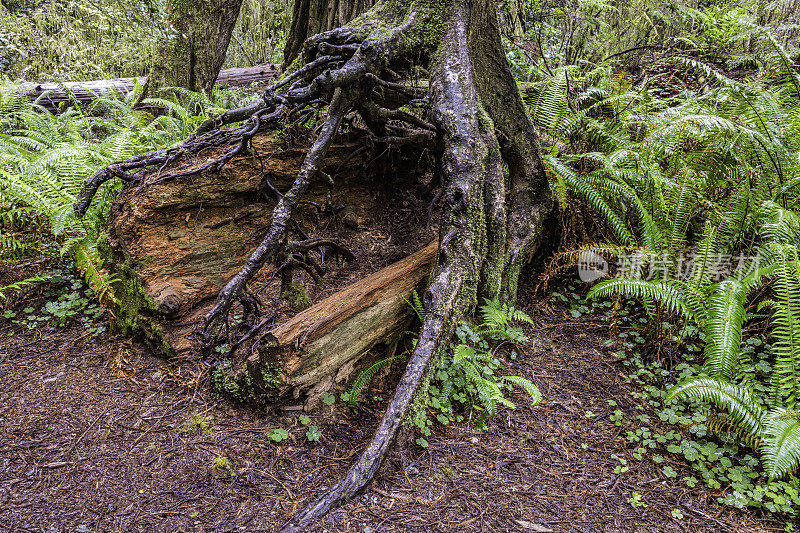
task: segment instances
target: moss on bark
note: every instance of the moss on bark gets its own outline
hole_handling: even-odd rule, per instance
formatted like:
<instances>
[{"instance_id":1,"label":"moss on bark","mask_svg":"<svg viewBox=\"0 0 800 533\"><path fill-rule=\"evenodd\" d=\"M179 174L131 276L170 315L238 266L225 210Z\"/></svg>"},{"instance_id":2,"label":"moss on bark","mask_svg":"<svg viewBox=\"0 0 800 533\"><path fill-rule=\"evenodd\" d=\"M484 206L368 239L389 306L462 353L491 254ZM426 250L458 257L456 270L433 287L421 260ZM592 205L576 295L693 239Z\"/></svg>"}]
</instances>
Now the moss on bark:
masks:
<instances>
[{"instance_id":1,"label":"moss on bark","mask_svg":"<svg viewBox=\"0 0 800 533\"><path fill-rule=\"evenodd\" d=\"M239 14L242 0L168 0L167 7L168 17L172 32L170 38L162 43L157 53L157 59L147 79L147 93L152 94L162 87L181 87L196 91L211 91L224 61L231 35Z\"/></svg>"}]
</instances>

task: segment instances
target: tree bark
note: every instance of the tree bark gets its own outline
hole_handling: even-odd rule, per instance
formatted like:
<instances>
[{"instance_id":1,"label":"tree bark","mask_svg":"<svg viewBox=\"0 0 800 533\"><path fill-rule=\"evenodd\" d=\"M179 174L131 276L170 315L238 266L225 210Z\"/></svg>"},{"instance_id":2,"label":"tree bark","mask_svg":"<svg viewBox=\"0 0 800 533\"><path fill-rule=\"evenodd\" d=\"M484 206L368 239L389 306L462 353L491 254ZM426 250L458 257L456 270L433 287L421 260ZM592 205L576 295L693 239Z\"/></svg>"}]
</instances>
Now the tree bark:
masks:
<instances>
[{"instance_id":1,"label":"tree bark","mask_svg":"<svg viewBox=\"0 0 800 533\"><path fill-rule=\"evenodd\" d=\"M422 298L426 313L412 356L371 442L335 488L315 499L283 528L286 532L310 530L323 515L364 489L377 473L402 424L432 360L448 348L456 323L473 309L480 296L514 302L521 270L539 245L541 230L554 204L535 131L505 57L499 35L495 3L490 0L380 0L372 9L346 26L309 37L303 45L302 64L297 63L252 106L228 112L200 126L198 134L181 147L142 156L112 166L93 177L81 193L75 209L83 213L95 190L106 180L115 177L139 185L146 169L158 169L159 181L181 179L186 173L162 170L179 157L197 158L210 144L233 143L235 147L204 164L216 170L249 146L250 138L261 128L280 128L300 113L315 113L321 101L328 104L326 117L314 125L314 138L291 185L282 187L261 242L220 291L200 331L205 349L237 341L228 324L233 308L249 313L260 305L252 290L262 269L294 264L313 270L314 260L307 254L314 239L292 240L300 206L315 182L338 186L323 165L332 152L337 131L346 123L350 135L360 136L381 154L410 147L432 152L437 165L436 176L427 183L435 190L433 205L441 204L438 220L433 220L440 236L431 280ZM423 71L431 74L428 89L410 85ZM228 129L221 126L243 121L242 125Z\"/></svg>"},{"instance_id":2,"label":"tree bark","mask_svg":"<svg viewBox=\"0 0 800 533\"><path fill-rule=\"evenodd\" d=\"M374 5L376 0L294 0L292 25L284 49L284 66L291 64L299 55L306 40L311 36L343 26Z\"/></svg>"},{"instance_id":3,"label":"tree bark","mask_svg":"<svg viewBox=\"0 0 800 533\"><path fill-rule=\"evenodd\" d=\"M147 79L146 92L153 94L159 87L180 87L195 91L210 92L214 85L225 58L229 42L239 14L242 0L169 0L167 4L167 14L172 31L171 38L163 42L157 53L156 61Z\"/></svg>"},{"instance_id":4,"label":"tree bark","mask_svg":"<svg viewBox=\"0 0 800 533\"><path fill-rule=\"evenodd\" d=\"M539 245L545 220L554 207L554 200L542 160L538 136L506 59L499 33L496 11L490 0L474 0L470 21L469 48L476 80L476 87L482 104L492 121L499 141L503 159L508 166L509 180L507 187L508 199L497 199L497 212L503 211L505 215L503 262L499 291L504 301L515 302L517 295L517 286L522 267L527 264ZM488 272L484 277L486 285L490 283ZM494 233L504 230L497 228Z\"/></svg>"}]
</instances>

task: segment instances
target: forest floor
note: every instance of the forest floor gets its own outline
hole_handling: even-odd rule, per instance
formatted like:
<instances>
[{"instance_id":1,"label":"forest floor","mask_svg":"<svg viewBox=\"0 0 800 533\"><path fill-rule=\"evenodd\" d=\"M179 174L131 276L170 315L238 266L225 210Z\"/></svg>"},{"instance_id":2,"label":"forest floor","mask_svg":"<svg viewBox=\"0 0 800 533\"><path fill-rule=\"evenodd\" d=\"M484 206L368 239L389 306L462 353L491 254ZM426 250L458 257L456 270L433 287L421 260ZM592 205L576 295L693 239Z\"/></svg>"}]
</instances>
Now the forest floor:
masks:
<instances>
[{"instance_id":1,"label":"forest floor","mask_svg":"<svg viewBox=\"0 0 800 533\"><path fill-rule=\"evenodd\" d=\"M335 482L370 439L383 405L354 413L340 401L309 414L324 436L317 444L308 443L297 411L266 412L232 404L210 392L200 362L168 361L149 355L141 346L121 336L97 341L80 327L30 329L6 322L0 325L0 531L70 532L111 531L273 531L312 497ZM784 531L781 524L757 513L739 511L716 503L720 494L686 486L681 479L693 473L683 463L671 462L679 476L668 479L654 462L634 460L622 429L609 420L609 399L625 412L636 412L622 365L600 349L609 329L589 317L573 319L566 310L526 296L536 324L511 371L534 380L543 392L543 402L531 409L522 395L516 398L517 410L503 410L485 432L464 423L435 428L428 449L415 448L402 460L388 461L365 494L332 513L318 530L372 532L395 531L727 531ZM277 426L289 430L290 440L275 445L266 435ZM627 460L629 470L620 473L615 456ZM642 495L640 507L628 502L634 492ZM213 421L204 432L196 423Z\"/></svg>"}]
</instances>

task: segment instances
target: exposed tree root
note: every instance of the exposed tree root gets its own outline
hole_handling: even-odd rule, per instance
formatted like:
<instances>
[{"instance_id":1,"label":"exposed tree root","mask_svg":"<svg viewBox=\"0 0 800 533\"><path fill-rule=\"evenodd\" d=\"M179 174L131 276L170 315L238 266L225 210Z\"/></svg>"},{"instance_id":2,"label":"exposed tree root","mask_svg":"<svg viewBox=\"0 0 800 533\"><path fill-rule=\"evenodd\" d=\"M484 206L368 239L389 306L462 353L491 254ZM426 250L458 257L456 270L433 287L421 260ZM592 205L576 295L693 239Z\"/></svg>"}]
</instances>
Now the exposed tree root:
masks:
<instances>
[{"instance_id":1,"label":"exposed tree root","mask_svg":"<svg viewBox=\"0 0 800 533\"><path fill-rule=\"evenodd\" d=\"M480 268L485 258L476 242L485 234L482 204L485 182L495 182L487 187L502 186L499 152L494 136L480 116L481 109L472 79L472 71L467 45L467 11L460 7L451 16L443 43L444 53L433 69L431 88L434 105L434 118L444 137L443 172L447 188L446 196L448 221L442 229L437 269L423 299L427 314L416 346L405 372L370 444L335 488L317 498L281 530L285 533L305 531L332 509L353 497L373 479L388 451L407 413L431 359L449 339L456 321L464 310L474 303Z\"/></svg>"},{"instance_id":2,"label":"exposed tree root","mask_svg":"<svg viewBox=\"0 0 800 533\"><path fill-rule=\"evenodd\" d=\"M278 192L266 175L263 189L278 199L262 241L238 272L227 282L206 318L203 336L205 347L211 347L228 329L227 316L237 300L251 316L260 314L258 294L248 291L248 284L267 262L277 267L270 281L280 274L284 288L294 269L302 269L316 281L322 274L325 250L352 260L352 254L335 241L309 238L293 217L312 181L319 180L332 190L336 181L321 170L324 158L341 124L356 114L364 123L351 129L365 133L368 145L422 145L435 153L441 186L430 205L443 204L437 265L423 299L427 314L411 359L371 443L334 490L320 496L286 525L282 531L305 531L321 517L362 490L376 474L404 419L432 358L446 347L456 322L475 305L478 296L514 300L520 269L536 248L544 220L552 207L552 199L540 156L537 138L502 52L493 4L488 1L431 3L421 9L417 3L382 2L351 26L316 35L306 41L306 63L272 86L251 106L225 113L202 124L194 137L178 148L141 155L98 172L82 189L75 210L83 214L101 183L115 176L130 184L140 182L145 172L162 172L181 157L190 157L211 146L233 145L223 155L195 169L162 174L155 182L183 178L198 172L218 170L246 149L255 132L306 118L322 103L328 103L327 113L290 189ZM405 85L395 70L408 74L414 64L431 69L429 92ZM275 318L254 321L239 339L226 339L235 347L265 334L264 330ZM397 109L404 104L421 107L423 114ZM325 208L315 205L322 212L334 210L330 192ZM227 130L223 126L243 121L242 125ZM508 165L509 179L504 178L503 161ZM293 230L302 240L288 239Z\"/></svg>"}]
</instances>

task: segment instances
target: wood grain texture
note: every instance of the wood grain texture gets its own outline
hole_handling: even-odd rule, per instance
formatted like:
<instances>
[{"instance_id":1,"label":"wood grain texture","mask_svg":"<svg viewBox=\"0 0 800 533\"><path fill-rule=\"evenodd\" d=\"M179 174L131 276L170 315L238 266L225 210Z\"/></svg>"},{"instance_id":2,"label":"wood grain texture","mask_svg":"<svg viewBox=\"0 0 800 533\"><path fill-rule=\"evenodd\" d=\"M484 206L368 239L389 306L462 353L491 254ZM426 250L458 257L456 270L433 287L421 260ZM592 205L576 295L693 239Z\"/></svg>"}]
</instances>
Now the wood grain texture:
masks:
<instances>
[{"instance_id":1,"label":"wood grain texture","mask_svg":"<svg viewBox=\"0 0 800 533\"><path fill-rule=\"evenodd\" d=\"M253 376L257 376L262 365L280 363L283 388L307 392L306 406L310 408L318 403L320 394L329 390L333 384L341 384L349 378L359 360L370 348L400 332L410 323L413 315L408 303L414 290L423 288L434 265L438 241L433 241L423 249L354 283L324 299L275 328L270 334L267 346L249 358L247 366Z\"/></svg>"}]
</instances>

